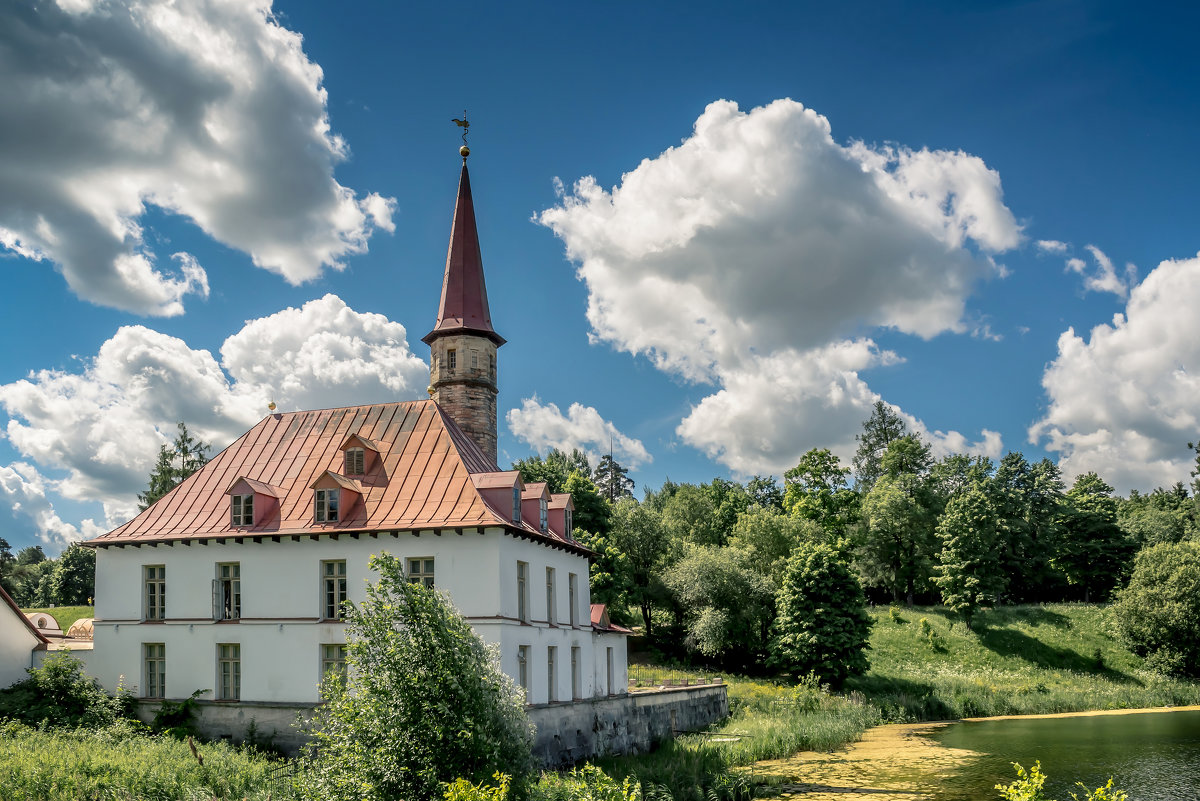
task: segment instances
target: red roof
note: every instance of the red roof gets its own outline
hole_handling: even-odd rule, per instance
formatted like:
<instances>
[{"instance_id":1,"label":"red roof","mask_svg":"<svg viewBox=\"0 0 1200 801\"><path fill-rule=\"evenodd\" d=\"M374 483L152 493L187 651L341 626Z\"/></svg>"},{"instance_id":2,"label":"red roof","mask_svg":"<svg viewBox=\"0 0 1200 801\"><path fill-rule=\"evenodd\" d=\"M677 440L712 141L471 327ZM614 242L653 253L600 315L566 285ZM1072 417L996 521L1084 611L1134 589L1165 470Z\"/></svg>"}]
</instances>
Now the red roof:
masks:
<instances>
[{"instance_id":1,"label":"red roof","mask_svg":"<svg viewBox=\"0 0 1200 801\"><path fill-rule=\"evenodd\" d=\"M491 339L498 347L506 341L494 331L491 321L467 166L464 158L450 240L438 317L433 330L422 339L428 345L439 337L451 334L470 333L481 335Z\"/></svg>"},{"instance_id":2,"label":"red roof","mask_svg":"<svg viewBox=\"0 0 1200 801\"><path fill-rule=\"evenodd\" d=\"M611 622L607 610L607 605L595 603L590 605L590 619L593 629L604 631L628 634L632 634L631 630Z\"/></svg>"},{"instance_id":3,"label":"red roof","mask_svg":"<svg viewBox=\"0 0 1200 801\"><path fill-rule=\"evenodd\" d=\"M226 537L249 537L369 531L501 526L516 534L587 555L590 551L525 525L514 525L509 518L511 507L493 511L477 489L471 475L501 471L434 401L427 400L311 411L271 414L215 457L208 464L127 524L86 543L95 546ZM314 523L314 483L328 473L337 476L345 461L341 446L354 433L379 445L379 457L364 476L351 483L363 494L340 521L329 523ZM240 477L279 491L278 510L255 526L233 528L226 489Z\"/></svg>"}]
</instances>

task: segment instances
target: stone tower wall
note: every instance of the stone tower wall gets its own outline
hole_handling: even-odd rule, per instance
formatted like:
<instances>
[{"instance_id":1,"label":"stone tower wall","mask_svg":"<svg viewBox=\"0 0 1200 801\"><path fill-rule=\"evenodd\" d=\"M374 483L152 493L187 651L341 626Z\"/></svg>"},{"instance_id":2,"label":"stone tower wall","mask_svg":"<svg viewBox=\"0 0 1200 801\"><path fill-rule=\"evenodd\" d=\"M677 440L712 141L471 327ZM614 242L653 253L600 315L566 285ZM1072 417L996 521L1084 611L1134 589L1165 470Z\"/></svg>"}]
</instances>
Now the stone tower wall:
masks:
<instances>
[{"instance_id":1,"label":"stone tower wall","mask_svg":"<svg viewBox=\"0 0 1200 801\"><path fill-rule=\"evenodd\" d=\"M450 416L461 429L470 436L493 461L497 458L497 346L487 338L466 334L439 337L431 345L431 396ZM450 367L450 350L455 353L455 367Z\"/></svg>"}]
</instances>

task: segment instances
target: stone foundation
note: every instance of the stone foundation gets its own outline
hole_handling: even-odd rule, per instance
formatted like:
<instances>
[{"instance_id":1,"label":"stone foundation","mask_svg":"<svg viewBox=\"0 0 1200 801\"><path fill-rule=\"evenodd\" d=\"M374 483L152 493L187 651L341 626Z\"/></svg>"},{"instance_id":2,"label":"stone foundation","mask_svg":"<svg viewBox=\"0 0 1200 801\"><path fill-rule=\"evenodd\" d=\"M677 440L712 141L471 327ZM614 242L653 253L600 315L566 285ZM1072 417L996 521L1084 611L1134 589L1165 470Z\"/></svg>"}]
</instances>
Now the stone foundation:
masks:
<instances>
[{"instance_id":1,"label":"stone foundation","mask_svg":"<svg viewBox=\"0 0 1200 801\"><path fill-rule=\"evenodd\" d=\"M729 712L726 686L722 684L696 687L669 688L615 697L530 707L527 711L537 730L534 743L534 756L546 766L555 767L572 764L595 756L646 752L660 742L679 734L702 729L727 717Z\"/></svg>"},{"instance_id":2,"label":"stone foundation","mask_svg":"<svg viewBox=\"0 0 1200 801\"><path fill-rule=\"evenodd\" d=\"M595 756L646 752L660 742L681 733L702 729L728 716L726 685L707 685L697 687L669 688L620 696L528 707L527 712L536 729L533 751L536 758L545 766L555 767L573 764ZM209 739L227 739L237 744L247 740L252 720L259 742L271 745L291 755L297 754L307 739L295 725L298 715L306 720L311 718L315 705L272 703L199 701L197 727L202 736ZM159 702L141 701L137 710L139 718L149 723L160 706Z\"/></svg>"}]
</instances>

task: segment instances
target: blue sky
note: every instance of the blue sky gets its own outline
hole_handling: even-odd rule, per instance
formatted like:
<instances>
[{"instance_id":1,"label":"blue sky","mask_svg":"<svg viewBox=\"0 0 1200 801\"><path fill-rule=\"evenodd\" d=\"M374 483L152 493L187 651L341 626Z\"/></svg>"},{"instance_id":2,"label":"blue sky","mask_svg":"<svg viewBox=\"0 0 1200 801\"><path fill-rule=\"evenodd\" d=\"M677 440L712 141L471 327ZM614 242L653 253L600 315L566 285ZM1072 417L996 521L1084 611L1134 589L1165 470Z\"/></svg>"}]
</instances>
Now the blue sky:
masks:
<instances>
[{"instance_id":1,"label":"blue sky","mask_svg":"<svg viewBox=\"0 0 1200 801\"><path fill-rule=\"evenodd\" d=\"M1196 235L1200 82L1192 41L1200 15L1181 4L1072 2L969 4L462 4L182 2L122 4L60 0L0 14L0 202L0 261L6 272L0 381L1 536L18 546L42 541L50 550L124 522L157 451L180 418L221 446L253 424L273 398L286 410L424 396L427 349L419 339L433 324L459 167L456 115L472 120L470 165L494 324L509 343L500 352L501 463L556 445L615 451L641 486L781 472L811 446L848 454L875 398L894 405L943 452L1015 450L1060 461L1068 478L1094 468L1124 492L1188 479L1187 441L1200 438L1200 236Z\"/></svg>"}]
</instances>

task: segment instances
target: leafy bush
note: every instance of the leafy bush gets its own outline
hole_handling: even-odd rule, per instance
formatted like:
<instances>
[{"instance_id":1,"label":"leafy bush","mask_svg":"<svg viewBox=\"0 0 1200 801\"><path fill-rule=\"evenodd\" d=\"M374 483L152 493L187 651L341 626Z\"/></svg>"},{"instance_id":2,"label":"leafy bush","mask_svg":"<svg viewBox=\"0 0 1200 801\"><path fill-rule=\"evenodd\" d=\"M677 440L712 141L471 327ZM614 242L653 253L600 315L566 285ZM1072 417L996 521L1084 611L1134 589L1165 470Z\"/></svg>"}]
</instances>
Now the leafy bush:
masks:
<instances>
[{"instance_id":1,"label":"leafy bush","mask_svg":"<svg viewBox=\"0 0 1200 801\"><path fill-rule=\"evenodd\" d=\"M197 689L188 698L180 701L163 700L155 714L151 726L152 730L159 733L164 733L179 739L183 739L189 736L196 737L198 733L195 723L198 707L198 697L209 690Z\"/></svg>"},{"instance_id":2,"label":"leafy bush","mask_svg":"<svg viewBox=\"0 0 1200 801\"><path fill-rule=\"evenodd\" d=\"M531 766L531 727L524 711L524 698L511 679L500 671L495 653L487 649L445 597L419 583L408 583L399 560L387 554L371 557L370 566L379 573L379 581L369 586L363 605L346 607L347 659L351 684L335 671L327 675L321 691L328 701L317 710L310 747L315 760L305 774L306 791L314 799L428 799L441 794L444 783L460 778L481 782L499 771L521 780Z\"/></svg>"},{"instance_id":3,"label":"leafy bush","mask_svg":"<svg viewBox=\"0 0 1200 801\"><path fill-rule=\"evenodd\" d=\"M643 801L642 786L630 776L619 782L594 765L588 764L565 773L544 773L540 782L532 788L529 801Z\"/></svg>"},{"instance_id":4,"label":"leafy bush","mask_svg":"<svg viewBox=\"0 0 1200 801\"><path fill-rule=\"evenodd\" d=\"M1169 675L1200 677L1200 543L1186 542L1174 544L1160 544L1143 550L1136 557L1133 574L1127 587L1119 593L1114 609L1120 634L1133 652L1146 658L1147 667Z\"/></svg>"},{"instance_id":5,"label":"leafy bush","mask_svg":"<svg viewBox=\"0 0 1200 801\"><path fill-rule=\"evenodd\" d=\"M511 779L508 775L497 772L492 776L497 785L493 786L484 783L474 784L461 777L448 785L444 794L444 801L507 801L509 794L509 788Z\"/></svg>"},{"instance_id":6,"label":"leafy bush","mask_svg":"<svg viewBox=\"0 0 1200 801\"><path fill-rule=\"evenodd\" d=\"M1027 773L1019 763L1013 763L1019 778L1009 785L996 785L995 789L1000 791L1003 801L1053 801L1045 798L1044 792L1045 774L1041 773L1040 762L1036 762ZM1070 797L1076 801L1126 801L1127 797L1125 792L1114 788L1111 776L1105 785L1092 791L1080 782L1075 783L1084 793L1083 797L1073 792Z\"/></svg>"},{"instance_id":7,"label":"leafy bush","mask_svg":"<svg viewBox=\"0 0 1200 801\"><path fill-rule=\"evenodd\" d=\"M80 661L70 656L69 651L60 651L47 658L41 667L29 669L29 678L0 691L0 718L7 718L36 726L97 728L111 725L121 718L131 716L132 696L121 690L114 696L107 693L95 679L85 675Z\"/></svg>"}]
</instances>

